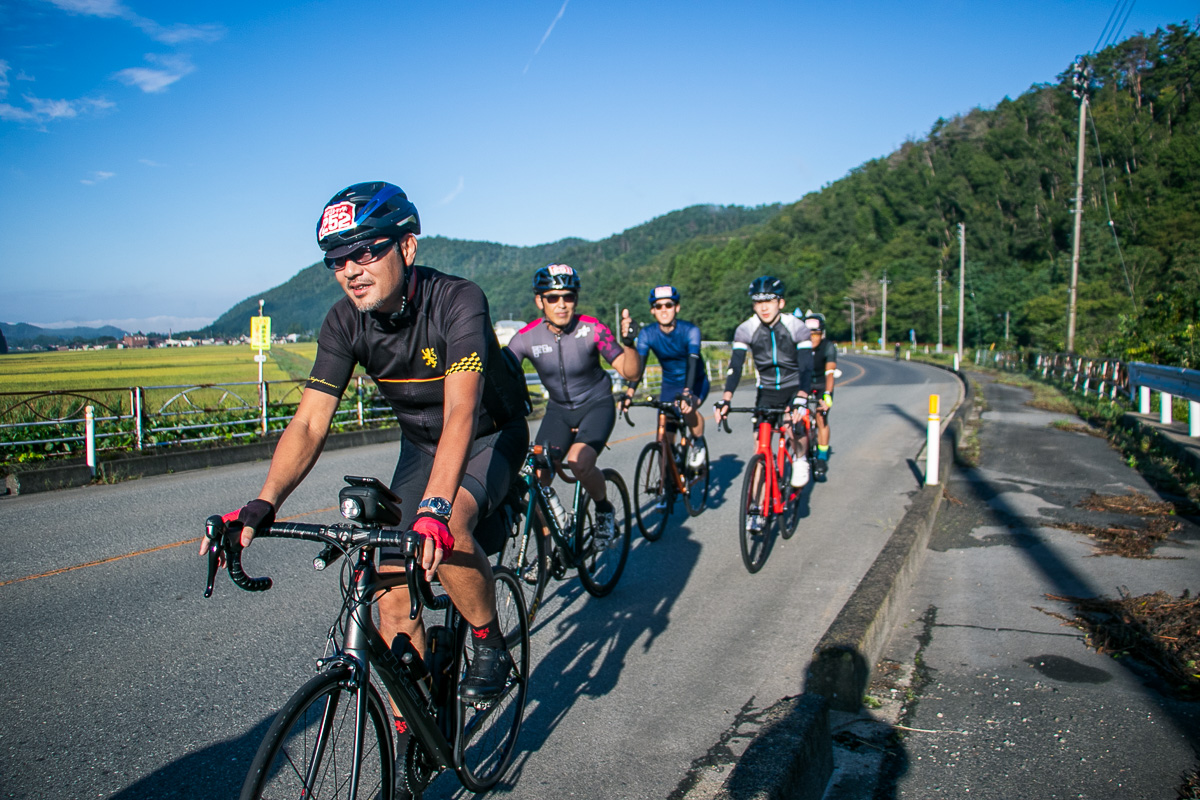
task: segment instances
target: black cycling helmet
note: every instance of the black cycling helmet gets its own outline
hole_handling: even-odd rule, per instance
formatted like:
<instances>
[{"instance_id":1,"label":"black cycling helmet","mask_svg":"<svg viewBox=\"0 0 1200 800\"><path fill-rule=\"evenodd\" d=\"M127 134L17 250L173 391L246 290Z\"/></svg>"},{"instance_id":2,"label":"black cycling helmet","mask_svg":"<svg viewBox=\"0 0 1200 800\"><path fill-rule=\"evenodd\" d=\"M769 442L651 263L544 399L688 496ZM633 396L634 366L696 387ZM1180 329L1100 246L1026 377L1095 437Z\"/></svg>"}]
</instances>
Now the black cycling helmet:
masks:
<instances>
[{"instance_id":1,"label":"black cycling helmet","mask_svg":"<svg viewBox=\"0 0 1200 800\"><path fill-rule=\"evenodd\" d=\"M811 330L818 332L824 333L826 329L826 320L824 315L810 310L804 318L805 325Z\"/></svg>"},{"instance_id":2,"label":"black cycling helmet","mask_svg":"<svg viewBox=\"0 0 1200 800\"><path fill-rule=\"evenodd\" d=\"M420 234L420 222L416 207L410 202L401 188L393 184L379 181L352 185L338 193L326 204L317 226L318 245L332 258L344 256L363 243L384 237L399 240L406 233Z\"/></svg>"},{"instance_id":3,"label":"black cycling helmet","mask_svg":"<svg viewBox=\"0 0 1200 800\"><path fill-rule=\"evenodd\" d=\"M549 291L560 290L578 293L580 289L580 279L578 273L572 268L565 264L551 264L538 270L533 277L532 286L535 293L540 294Z\"/></svg>"},{"instance_id":4,"label":"black cycling helmet","mask_svg":"<svg viewBox=\"0 0 1200 800\"><path fill-rule=\"evenodd\" d=\"M658 286L652 289L649 295L649 305L653 306L657 301L664 300L669 300L678 305L681 299L681 295L676 287L668 285Z\"/></svg>"},{"instance_id":5,"label":"black cycling helmet","mask_svg":"<svg viewBox=\"0 0 1200 800\"><path fill-rule=\"evenodd\" d=\"M772 276L763 276L754 280L749 287L748 293L752 300L756 302L762 300L783 298L785 294L785 289L782 281Z\"/></svg>"}]
</instances>

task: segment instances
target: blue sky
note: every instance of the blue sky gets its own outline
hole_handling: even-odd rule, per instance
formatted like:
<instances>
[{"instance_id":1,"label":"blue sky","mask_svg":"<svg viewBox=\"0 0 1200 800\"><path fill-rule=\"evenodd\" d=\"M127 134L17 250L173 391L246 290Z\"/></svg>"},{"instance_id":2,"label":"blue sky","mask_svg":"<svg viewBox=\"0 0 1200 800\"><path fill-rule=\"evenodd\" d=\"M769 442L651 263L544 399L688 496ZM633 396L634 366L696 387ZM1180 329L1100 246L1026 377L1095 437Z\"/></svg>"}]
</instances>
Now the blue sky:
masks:
<instances>
[{"instance_id":1,"label":"blue sky","mask_svg":"<svg viewBox=\"0 0 1200 800\"><path fill-rule=\"evenodd\" d=\"M420 208L424 233L529 246L571 236L598 239L694 203L789 203L929 130L935 120L996 103L1054 77L1096 44L1116 8L1125 34L1198 18L1200 0L1104 0L848 2L541 0L509 2L143 2L136 0L0 0L0 237L5 243L0 290L0 321L38 324L115 322L123 327L191 328L211 320L245 297L279 284L319 258L313 228L326 199L351 182L381 179L400 184Z\"/></svg>"}]
</instances>

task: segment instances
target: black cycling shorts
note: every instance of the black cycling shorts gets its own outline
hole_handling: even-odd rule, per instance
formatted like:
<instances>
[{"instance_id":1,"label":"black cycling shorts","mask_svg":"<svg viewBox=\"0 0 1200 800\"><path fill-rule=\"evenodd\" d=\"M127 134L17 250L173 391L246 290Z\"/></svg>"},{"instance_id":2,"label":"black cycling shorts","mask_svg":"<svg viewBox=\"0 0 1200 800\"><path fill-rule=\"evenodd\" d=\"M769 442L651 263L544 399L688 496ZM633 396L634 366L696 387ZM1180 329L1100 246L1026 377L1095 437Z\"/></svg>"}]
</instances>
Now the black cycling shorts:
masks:
<instances>
[{"instance_id":1,"label":"black cycling shorts","mask_svg":"<svg viewBox=\"0 0 1200 800\"><path fill-rule=\"evenodd\" d=\"M755 403L755 407L778 408L790 407L797 394L799 387L775 389L759 387Z\"/></svg>"},{"instance_id":2,"label":"black cycling shorts","mask_svg":"<svg viewBox=\"0 0 1200 800\"><path fill-rule=\"evenodd\" d=\"M616 419L616 409L612 397L605 396L574 410L564 408L550 401L536 437L536 442L550 448L557 458L562 458L573 443L580 442L587 444L598 453L602 452L613 430ZM574 434L571 429L579 429Z\"/></svg>"},{"instance_id":3,"label":"black cycling shorts","mask_svg":"<svg viewBox=\"0 0 1200 800\"><path fill-rule=\"evenodd\" d=\"M498 543L482 540L483 521L498 508L518 474L528 451L529 439L528 425L522 417L507 422L498 432L476 439L473 444L461 486L472 495L480 511L475 538L487 554L498 552ZM400 456L389 488L400 497L404 525L410 525L415 517L417 507L424 498L434 459L433 455L414 445L402 444ZM384 550L383 557L394 557L401 551L389 548Z\"/></svg>"}]
</instances>

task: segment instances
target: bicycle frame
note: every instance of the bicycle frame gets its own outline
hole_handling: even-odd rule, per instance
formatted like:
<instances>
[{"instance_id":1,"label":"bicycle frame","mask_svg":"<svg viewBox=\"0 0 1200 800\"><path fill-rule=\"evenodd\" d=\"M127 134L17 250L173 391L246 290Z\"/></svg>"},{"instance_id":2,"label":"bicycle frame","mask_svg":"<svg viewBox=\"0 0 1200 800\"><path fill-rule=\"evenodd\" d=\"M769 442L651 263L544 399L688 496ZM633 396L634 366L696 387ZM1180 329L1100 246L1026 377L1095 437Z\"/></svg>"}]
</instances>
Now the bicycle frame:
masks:
<instances>
[{"instance_id":1,"label":"bicycle frame","mask_svg":"<svg viewBox=\"0 0 1200 800\"><path fill-rule=\"evenodd\" d=\"M780 476L784 474L787 466L792 460L783 426L776 426L770 419L760 419L757 426L756 437L756 454L762 454L767 462L772 464L773 468L766 471L766 499L772 514L783 514L785 503L780 488ZM777 451L772 456L772 440L777 431L779 435ZM764 502L764 511L768 507Z\"/></svg>"},{"instance_id":2,"label":"bicycle frame","mask_svg":"<svg viewBox=\"0 0 1200 800\"><path fill-rule=\"evenodd\" d=\"M668 420L667 414L660 410L658 417L658 422L656 438L660 446L661 454L663 486L673 486L676 494L683 494L687 492L687 484L676 460L673 450L675 432L670 428L678 426L680 433L680 444L688 444L689 438L681 421Z\"/></svg>"},{"instance_id":3,"label":"bicycle frame","mask_svg":"<svg viewBox=\"0 0 1200 800\"><path fill-rule=\"evenodd\" d=\"M517 572L518 578L523 577L523 559L527 549L530 535L542 535L540 531L534 531L535 509L551 534L550 538L559 551L565 553L568 560L567 568L577 567L574 543L579 535L583 521L579 512L583 484L562 474L562 470L557 470L559 477L574 485L572 512L574 516L574 529L569 532L563 531L557 519L550 509L537 476L538 460L544 452L539 444L531 448L520 474L526 484L528 497L525 509L525 520L522 529Z\"/></svg>"}]
</instances>

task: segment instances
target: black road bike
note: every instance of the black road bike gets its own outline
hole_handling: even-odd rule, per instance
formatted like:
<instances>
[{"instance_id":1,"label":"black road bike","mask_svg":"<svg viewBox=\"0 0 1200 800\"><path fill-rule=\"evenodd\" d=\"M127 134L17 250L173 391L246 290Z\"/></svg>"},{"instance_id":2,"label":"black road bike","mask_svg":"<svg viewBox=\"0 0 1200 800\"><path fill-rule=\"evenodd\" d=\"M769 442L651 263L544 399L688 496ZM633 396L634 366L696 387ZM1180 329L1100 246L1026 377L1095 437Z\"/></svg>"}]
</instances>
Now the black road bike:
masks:
<instances>
[{"instance_id":1,"label":"black road bike","mask_svg":"<svg viewBox=\"0 0 1200 800\"><path fill-rule=\"evenodd\" d=\"M609 468L603 469L608 500L614 507L615 535L607 545L598 542L595 535L596 517L594 502L579 482L563 470L560 463L548 458L543 445L530 445L517 485L520 496L517 504L523 510L518 524L512 528L515 535L508 539L498 557L497 564L512 570L527 591L526 603L530 625L538 613L549 578L563 580L570 569L576 569L582 584L588 593L596 597L606 596L615 588L622 574L630 548L631 515L628 491L620 474ZM547 488L540 485L536 472L539 468L554 469L560 479L574 486L574 499L570 512L571 518L565 528L550 509Z\"/></svg>"},{"instance_id":2,"label":"black road bike","mask_svg":"<svg viewBox=\"0 0 1200 800\"><path fill-rule=\"evenodd\" d=\"M468 626L445 593L435 593L418 562L423 540L418 533L399 529L398 499L378 479L347 476L338 500L343 515L362 523L324 525L277 522L256 536L300 539L324 545L312 564L320 571L343 555L342 605L329 631L325 656L317 661L318 674L301 687L280 710L257 751L242 788L241 799L275 798L393 800L398 769L403 771L403 785L417 798L440 771L452 770L467 790L480 793L496 785L512 761L526 703L530 662L527 614L521 585L508 569L494 571L498 620L513 658L513 669L500 696L486 705L459 700L458 687L473 657ZM373 620L372 607L377 597L406 583L414 620L422 608L445 612L441 622L426 628L427 655L423 660L404 633L385 643ZM249 578L242 569L239 532L229 531L219 515L207 519L209 568L205 597L211 596L216 573L223 559L233 583L248 591L264 591L272 586L271 578ZM412 731L406 753L393 754L392 713L376 683L380 682ZM378 572L374 553L381 547L403 549L405 572Z\"/></svg>"},{"instance_id":3,"label":"black road bike","mask_svg":"<svg viewBox=\"0 0 1200 800\"><path fill-rule=\"evenodd\" d=\"M652 542L661 538L671 515L677 498L681 495L689 516L697 516L704 510L709 492L710 474L707 451L702 466L691 467L692 440L684 423L682 411L672 403L663 403L655 399L646 399L630 404L658 409L656 440L645 445L639 456L635 472L634 507L639 528L643 537ZM624 417L630 426L634 424L626 412Z\"/></svg>"}]
</instances>

